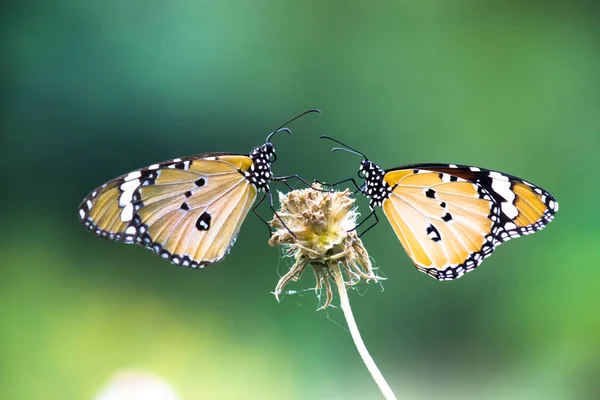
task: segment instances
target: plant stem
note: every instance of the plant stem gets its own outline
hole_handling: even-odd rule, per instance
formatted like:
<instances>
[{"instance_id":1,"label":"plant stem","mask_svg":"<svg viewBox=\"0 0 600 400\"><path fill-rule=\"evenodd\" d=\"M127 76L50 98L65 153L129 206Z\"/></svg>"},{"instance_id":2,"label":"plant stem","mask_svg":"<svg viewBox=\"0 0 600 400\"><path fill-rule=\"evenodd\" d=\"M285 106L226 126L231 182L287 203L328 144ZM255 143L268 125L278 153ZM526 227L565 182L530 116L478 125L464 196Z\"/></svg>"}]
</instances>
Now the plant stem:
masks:
<instances>
[{"instance_id":1,"label":"plant stem","mask_svg":"<svg viewBox=\"0 0 600 400\"><path fill-rule=\"evenodd\" d=\"M341 271L338 264L333 264L331 269L337 285L340 299L340 305L346 319L349 330L356 347L363 361L386 400L397 400L393 392L370 355L363 341L359 331L351 309L345 285Z\"/></svg>"}]
</instances>

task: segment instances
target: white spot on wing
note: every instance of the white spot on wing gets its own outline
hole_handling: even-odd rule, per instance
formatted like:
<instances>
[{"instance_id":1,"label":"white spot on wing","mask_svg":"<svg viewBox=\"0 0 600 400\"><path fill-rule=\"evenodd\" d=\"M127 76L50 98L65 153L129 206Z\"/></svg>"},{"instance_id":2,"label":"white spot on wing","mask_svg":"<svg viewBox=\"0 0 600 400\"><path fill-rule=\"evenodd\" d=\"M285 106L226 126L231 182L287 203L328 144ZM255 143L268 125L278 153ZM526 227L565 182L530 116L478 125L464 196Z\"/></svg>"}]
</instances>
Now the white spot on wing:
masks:
<instances>
[{"instance_id":1,"label":"white spot on wing","mask_svg":"<svg viewBox=\"0 0 600 400\"><path fill-rule=\"evenodd\" d=\"M136 233L136 228L134 226L130 226L125 230L125 234L130 234L132 235Z\"/></svg>"},{"instance_id":2,"label":"white spot on wing","mask_svg":"<svg viewBox=\"0 0 600 400\"><path fill-rule=\"evenodd\" d=\"M442 177L442 182L450 182L451 175L447 174L444 174L443 172Z\"/></svg>"},{"instance_id":3,"label":"white spot on wing","mask_svg":"<svg viewBox=\"0 0 600 400\"><path fill-rule=\"evenodd\" d=\"M510 203L514 201L515 197L515 193L510 189L511 183L506 180L500 180L494 179L491 186L494 191L500 195Z\"/></svg>"},{"instance_id":4,"label":"white spot on wing","mask_svg":"<svg viewBox=\"0 0 600 400\"><path fill-rule=\"evenodd\" d=\"M481 169L477 167L469 167L470 170L474 172L478 172L482 170Z\"/></svg>"},{"instance_id":5,"label":"white spot on wing","mask_svg":"<svg viewBox=\"0 0 600 400\"><path fill-rule=\"evenodd\" d=\"M141 172L139 171L134 171L136 172L132 172L126 176L124 180L127 182L128 181L141 177Z\"/></svg>"},{"instance_id":6,"label":"white spot on wing","mask_svg":"<svg viewBox=\"0 0 600 400\"><path fill-rule=\"evenodd\" d=\"M513 219L517 217L519 213L517 208L512 204L507 202L502 202L501 205L502 210L505 215L511 219Z\"/></svg>"},{"instance_id":7,"label":"white spot on wing","mask_svg":"<svg viewBox=\"0 0 600 400\"><path fill-rule=\"evenodd\" d=\"M508 230L512 230L517 228L516 224L515 224L512 222L507 222L504 226L504 228Z\"/></svg>"},{"instance_id":8,"label":"white spot on wing","mask_svg":"<svg viewBox=\"0 0 600 400\"><path fill-rule=\"evenodd\" d=\"M85 211L82 209L80 209L79 212L80 218L83 219L85 215Z\"/></svg>"},{"instance_id":9,"label":"white spot on wing","mask_svg":"<svg viewBox=\"0 0 600 400\"><path fill-rule=\"evenodd\" d=\"M132 202L133 193L137 188L140 184L139 179L135 179L128 182L123 183L120 188L123 192L119 199L119 206L122 207Z\"/></svg>"},{"instance_id":10,"label":"white spot on wing","mask_svg":"<svg viewBox=\"0 0 600 400\"><path fill-rule=\"evenodd\" d=\"M125 192L125 191L134 190L138 187L140 183L139 179L135 179L135 180L128 181L124 183L120 186L120 189Z\"/></svg>"},{"instance_id":11,"label":"white spot on wing","mask_svg":"<svg viewBox=\"0 0 600 400\"><path fill-rule=\"evenodd\" d=\"M149 166L148 169L151 170L155 170L159 168L159 164L153 164Z\"/></svg>"},{"instance_id":12,"label":"white spot on wing","mask_svg":"<svg viewBox=\"0 0 600 400\"><path fill-rule=\"evenodd\" d=\"M509 180L507 176L498 172L492 171L491 172L490 170L489 175L491 178L500 180L507 181Z\"/></svg>"},{"instance_id":13,"label":"white spot on wing","mask_svg":"<svg viewBox=\"0 0 600 400\"><path fill-rule=\"evenodd\" d=\"M89 200L86 201L86 206L89 208L87 209L91 209L92 207L92 202Z\"/></svg>"},{"instance_id":14,"label":"white spot on wing","mask_svg":"<svg viewBox=\"0 0 600 400\"><path fill-rule=\"evenodd\" d=\"M119 206L122 207L123 207L128 204L131 204L134 189L132 189L122 193L119 199Z\"/></svg>"},{"instance_id":15,"label":"white spot on wing","mask_svg":"<svg viewBox=\"0 0 600 400\"><path fill-rule=\"evenodd\" d=\"M132 220L133 216L133 205L132 203L128 203L124 208L120 216L121 221L126 222L128 222Z\"/></svg>"}]
</instances>

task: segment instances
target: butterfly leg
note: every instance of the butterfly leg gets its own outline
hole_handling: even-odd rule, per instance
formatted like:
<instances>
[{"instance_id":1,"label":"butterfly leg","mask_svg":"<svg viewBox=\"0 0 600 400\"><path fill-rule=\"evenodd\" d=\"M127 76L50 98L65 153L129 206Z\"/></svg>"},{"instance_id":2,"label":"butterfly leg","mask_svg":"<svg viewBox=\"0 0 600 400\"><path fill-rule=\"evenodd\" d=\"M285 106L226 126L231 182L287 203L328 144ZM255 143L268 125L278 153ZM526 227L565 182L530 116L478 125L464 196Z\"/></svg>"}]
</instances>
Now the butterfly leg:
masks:
<instances>
[{"instance_id":1,"label":"butterfly leg","mask_svg":"<svg viewBox=\"0 0 600 400\"><path fill-rule=\"evenodd\" d=\"M256 210L265 199L267 197L266 193L257 203L252 209L252 212L266 225L269 230L269 235L272 236L272 230L269 224Z\"/></svg>"},{"instance_id":2,"label":"butterfly leg","mask_svg":"<svg viewBox=\"0 0 600 400\"><path fill-rule=\"evenodd\" d=\"M288 231L295 239L297 237L289 228L281 218L276 211L274 207L273 202L272 192L269 191L268 194L270 201L270 207L273 212L275 216ZM267 196L266 194L265 197Z\"/></svg>"},{"instance_id":3,"label":"butterfly leg","mask_svg":"<svg viewBox=\"0 0 600 400\"><path fill-rule=\"evenodd\" d=\"M322 191L322 190L314 188L313 185L297 174L293 174L295 175L290 175L281 177L277 177L273 179L273 181L282 182L291 190L295 189L289 184L288 180L294 178L303 183L308 187L313 189Z\"/></svg>"},{"instance_id":4,"label":"butterfly leg","mask_svg":"<svg viewBox=\"0 0 600 400\"><path fill-rule=\"evenodd\" d=\"M264 219L256 210L268 196L270 201L269 200L271 210L273 211L275 216L288 231L295 237L296 236L289 228L280 217L274 208L272 194L270 191L267 195L266 193L257 203L252 209L252 212L266 225L269 230L270 237L273 234L272 230L269 222Z\"/></svg>"},{"instance_id":5,"label":"butterfly leg","mask_svg":"<svg viewBox=\"0 0 600 400\"><path fill-rule=\"evenodd\" d=\"M316 182L324 186L334 187L339 185L343 183L350 182L355 186L357 190L353 193L355 194L361 191L361 189L359 185L357 183L354 178L350 177L351 178L348 178L332 184L328 184L323 182L317 181Z\"/></svg>"},{"instance_id":6,"label":"butterfly leg","mask_svg":"<svg viewBox=\"0 0 600 400\"><path fill-rule=\"evenodd\" d=\"M368 227L368 228L358 235L359 239L361 237L367 232L379 223L379 219L376 213L375 209L372 209L371 213L366 217L352 229L349 231L351 231L355 230L362 225L369 219L372 217L374 217L376 221Z\"/></svg>"}]
</instances>

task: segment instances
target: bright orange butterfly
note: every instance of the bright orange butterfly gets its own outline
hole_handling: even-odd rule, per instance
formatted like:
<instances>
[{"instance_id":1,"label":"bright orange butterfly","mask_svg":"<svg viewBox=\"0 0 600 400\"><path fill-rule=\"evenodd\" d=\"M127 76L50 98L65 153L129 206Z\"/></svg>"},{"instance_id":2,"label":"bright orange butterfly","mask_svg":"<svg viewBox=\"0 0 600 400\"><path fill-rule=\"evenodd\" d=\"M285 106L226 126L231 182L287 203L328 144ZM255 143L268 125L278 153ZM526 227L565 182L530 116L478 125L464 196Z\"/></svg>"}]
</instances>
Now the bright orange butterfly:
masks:
<instances>
[{"instance_id":1,"label":"bright orange butterfly","mask_svg":"<svg viewBox=\"0 0 600 400\"><path fill-rule=\"evenodd\" d=\"M453 280L474 269L501 244L513 238L533 233L545 227L553 218L558 209L558 202L549 192L525 180L504 173L471 166L448 164L415 164L384 170L370 160L362 153L328 136L320 136L345 146L331 151L344 150L364 157L357 174L366 180L360 187L352 177L337 183L352 182L370 201L371 213L362 222L374 215L376 221L363 234L379 222L374 206L381 206L404 248L413 261L417 269L439 280Z\"/></svg>"},{"instance_id":2,"label":"bright orange butterfly","mask_svg":"<svg viewBox=\"0 0 600 400\"><path fill-rule=\"evenodd\" d=\"M292 132L283 126L268 135L266 143L253 149L250 154L222 153L212 153L189 156L151 165L111 180L90 193L82 202L79 208L80 221L90 230L98 236L128 243L136 243L153 250L161 257L177 265L195 268L215 263L223 259L233 245L242 224L260 192L265 193L252 210L260 217L255 210L268 195L273 210L271 193L269 187L270 182L278 180L287 184L287 179L296 178L311 186L298 176L274 177L270 166L277 158L271 140L274 134L281 131ZM289 121L285 125L308 113L321 111L314 109L305 112Z\"/></svg>"}]
</instances>

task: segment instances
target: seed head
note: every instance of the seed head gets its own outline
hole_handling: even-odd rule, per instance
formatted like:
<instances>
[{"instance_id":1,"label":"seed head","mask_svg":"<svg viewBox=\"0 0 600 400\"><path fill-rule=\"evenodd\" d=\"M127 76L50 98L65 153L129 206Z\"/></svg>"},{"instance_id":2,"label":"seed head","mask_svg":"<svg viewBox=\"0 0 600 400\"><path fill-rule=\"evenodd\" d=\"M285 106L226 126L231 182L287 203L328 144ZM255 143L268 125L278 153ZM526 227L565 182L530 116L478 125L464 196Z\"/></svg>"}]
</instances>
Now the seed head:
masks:
<instances>
[{"instance_id":1,"label":"seed head","mask_svg":"<svg viewBox=\"0 0 600 400\"><path fill-rule=\"evenodd\" d=\"M341 269L346 287L356 285L362 277L368 281L378 281L384 279L374 274L368 254L355 230L358 214L354 206L354 200L348 191L321 191L320 185L315 187L301 190L294 190L286 194L279 193L281 208L270 223L276 229L269 242L272 246L281 246L286 256L293 257L295 261L291 268L279 281L274 292L277 299L289 281L297 281L308 266L312 267L316 280L316 289L325 289L327 298L320 310L330 305L332 299L331 280L333 281L332 268Z\"/></svg>"}]
</instances>

